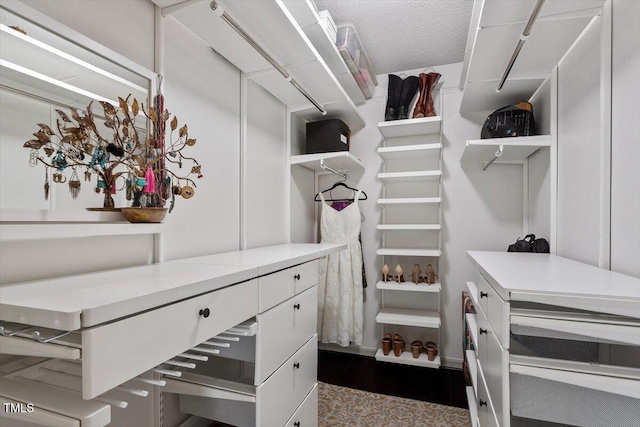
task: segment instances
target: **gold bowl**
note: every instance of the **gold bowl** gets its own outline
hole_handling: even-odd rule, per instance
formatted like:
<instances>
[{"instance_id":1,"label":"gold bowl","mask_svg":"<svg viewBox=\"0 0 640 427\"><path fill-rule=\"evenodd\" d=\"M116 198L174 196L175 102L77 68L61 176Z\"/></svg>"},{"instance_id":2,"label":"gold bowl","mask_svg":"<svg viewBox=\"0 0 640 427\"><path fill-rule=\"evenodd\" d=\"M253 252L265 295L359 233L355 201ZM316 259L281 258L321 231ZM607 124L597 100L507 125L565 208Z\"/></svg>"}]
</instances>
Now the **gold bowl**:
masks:
<instances>
[{"instance_id":1,"label":"gold bowl","mask_svg":"<svg viewBox=\"0 0 640 427\"><path fill-rule=\"evenodd\" d=\"M132 223L161 223L165 217L168 209L167 208L145 207L129 207L125 208L122 208L121 212L128 221Z\"/></svg>"}]
</instances>

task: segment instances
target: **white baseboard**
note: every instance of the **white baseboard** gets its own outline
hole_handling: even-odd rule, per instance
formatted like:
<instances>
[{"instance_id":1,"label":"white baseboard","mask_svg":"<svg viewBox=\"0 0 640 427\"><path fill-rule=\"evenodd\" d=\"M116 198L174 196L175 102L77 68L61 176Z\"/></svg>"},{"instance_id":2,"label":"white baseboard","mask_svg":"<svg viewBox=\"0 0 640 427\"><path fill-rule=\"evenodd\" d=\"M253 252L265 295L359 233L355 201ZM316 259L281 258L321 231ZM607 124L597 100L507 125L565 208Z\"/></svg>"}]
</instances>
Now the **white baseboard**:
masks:
<instances>
[{"instance_id":1,"label":"white baseboard","mask_svg":"<svg viewBox=\"0 0 640 427\"><path fill-rule=\"evenodd\" d=\"M377 351L377 348L373 348L361 346L353 346L343 347L336 344L319 343L319 349L322 350L338 352L342 353L359 355L363 356L374 357ZM462 369L463 359L442 357L441 359L443 367L454 369Z\"/></svg>"}]
</instances>

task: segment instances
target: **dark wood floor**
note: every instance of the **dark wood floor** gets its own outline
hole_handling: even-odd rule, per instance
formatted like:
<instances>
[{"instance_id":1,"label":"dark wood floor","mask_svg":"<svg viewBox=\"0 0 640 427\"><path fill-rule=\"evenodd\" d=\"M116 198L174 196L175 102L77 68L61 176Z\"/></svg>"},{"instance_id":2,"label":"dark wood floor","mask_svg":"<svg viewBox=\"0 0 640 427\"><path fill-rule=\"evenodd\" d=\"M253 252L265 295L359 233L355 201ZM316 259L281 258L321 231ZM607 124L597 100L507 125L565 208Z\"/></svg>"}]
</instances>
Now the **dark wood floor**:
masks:
<instances>
[{"instance_id":1,"label":"dark wood floor","mask_svg":"<svg viewBox=\"0 0 640 427\"><path fill-rule=\"evenodd\" d=\"M463 372L459 370L442 368L438 369L422 368L390 363L377 362L375 358L321 350L318 359L318 381L366 391L424 401L468 409Z\"/></svg>"}]
</instances>

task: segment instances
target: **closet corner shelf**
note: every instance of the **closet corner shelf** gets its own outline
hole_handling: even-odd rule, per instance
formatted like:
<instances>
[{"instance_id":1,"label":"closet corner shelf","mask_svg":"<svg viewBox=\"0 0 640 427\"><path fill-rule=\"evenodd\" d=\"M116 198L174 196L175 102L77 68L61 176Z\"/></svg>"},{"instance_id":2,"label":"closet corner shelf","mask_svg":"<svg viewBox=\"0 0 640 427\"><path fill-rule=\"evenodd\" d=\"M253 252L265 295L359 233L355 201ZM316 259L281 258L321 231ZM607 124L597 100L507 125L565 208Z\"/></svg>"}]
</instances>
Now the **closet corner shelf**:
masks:
<instances>
[{"instance_id":1,"label":"closet corner shelf","mask_svg":"<svg viewBox=\"0 0 640 427\"><path fill-rule=\"evenodd\" d=\"M437 155L443 146L441 143L434 143L432 144L421 144L385 147L379 147L377 151L380 156L385 160L416 158L425 158L431 155Z\"/></svg>"},{"instance_id":2,"label":"closet corner shelf","mask_svg":"<svg viewBox=\"0 0 640 427\"><path fill-rule=\"evenodd\" d=\"M378 199L378 204L383 205L400 205L423 204L438 204L442 202L442 198L438 197L432 197L430 198L394 198Z\"/></svg>"},{"instance_id":3,"label":"closet corner shelf","mask_svg":"<svg viewBox=\"0 0 640 427\"><path fill-rule=\"evenodd\" d=\"M440 116L433 116L435 117L430 117L379 122L378 124L378 128L385 138L420 135L433 134L439 133L441 129L442 117Z\"/></svg>"},{"instance_id":4,"label":"closet corner shelf","mask_svg":"<svg viewBox=\"0 0 640 427\"><path fill-rule=\"evenodd\" d=\"M161 224L134 224L123 221L112 223L101 223L97 222L89 223L49 223L45 222L35 223L6 223L0 224L0 241L4 242L13 241L57 239L120 235L132 235L157 234L165 231L166 227Z\"/></svg>"},{"instance_id":5,"label":"closet corner shelf","mask_svg":"<svg viewBox=\"0 0 640 427\"><path fill-rule=\"evenodd\" d=\"M436 311L419 310L399 308L382 308L376 317L376 322L382 324L386 324L410 326L440 329L441 323L440 314Z\"/></svg>"},{"instance_id":6,"label":"closet corner shelf","mask_svg":"<svg viewBox=\"0 0 640 427\"><path fill-rule=\"evenodd\" d=\"M442 170L430 170L426 171L397 172L390 172L380 173L376 176L379 180L387 182L412 182L425 181L439 179L442 174Z\"/></svg>"},{"instance_id":7,"label":"closet corner shelf","mask_svg":"<svg viewBox=\"0 0 640 427\"><path fill-rule=\"evenodd\" d=\"M537 135L535 136L471 140L467 140L466 145L461 160L462 163L485 162L491 161L501 146L503 147L503 153L496 161L496 163L518 163L523 161L539 149L543 147L549 147L551 144L551 135Z\"/></svg>"},{"instance_id":8,"label":"closet corner shelf","mask_svg":"<svg viewBox=\"0 0 640 427\"><path fill-rule=\"evenodd\" d=\"M442 224L378 224L377 227L378 230L442 230Z\"/></svg>"},{"instance_id":9,"label":"closet corner shelf","mask_svg":"<svg viewBox=\"0 0 640 427\"><path fill-rule=\"evenodd\" d=\"M408 351L403 352L398 358L392 352L385 356L382 349L378 349L376 353L375 357L377 361L402 364L414 366L435 368L439 368L441 363L439 355L433 361L429 361L426 354L422 353L418 358L413 358L412 353Z\"/></svg>"},{"instance_id":10,"label":"closet corner shelf","mask_svg":"<svg viewBox=\"0 0 640 427\"><path fill-rule=\"evenodd\" d=\"M430 257L439 257L442 253L440 249L400 249L382 248L377 250L377 255L385 256L407 256Z\"/></svg>"},{"instance_id":11,"label":"closet corner shelf","mask_svg":"<svg viewBox=\"0 0 640 427\"><path fill-rule=\"evenodd\" d=\"M392 281L387 282L379 281L376 285L376 289L395 291L417 292L434 293L439 293L441 290L441 286L440 281L430 285L423 283L416 284L412 282L403 282L399 283Z\"/></svg>"},{"instance_id":12,"label":"closet corner shelf","mask_svg":"<svg viewBox=\"0 0 640 427\"><path fill-rule=\"evenodd\" d=\"M320 173L331 173L321 167L322 164L338 171L345 172L354 172L358 175L363 175L365 168L361 161L356 157L347 151L340 152L322 153L291 156L289 161L290 165L300 165Z\"/></svg>"}]
</instances>

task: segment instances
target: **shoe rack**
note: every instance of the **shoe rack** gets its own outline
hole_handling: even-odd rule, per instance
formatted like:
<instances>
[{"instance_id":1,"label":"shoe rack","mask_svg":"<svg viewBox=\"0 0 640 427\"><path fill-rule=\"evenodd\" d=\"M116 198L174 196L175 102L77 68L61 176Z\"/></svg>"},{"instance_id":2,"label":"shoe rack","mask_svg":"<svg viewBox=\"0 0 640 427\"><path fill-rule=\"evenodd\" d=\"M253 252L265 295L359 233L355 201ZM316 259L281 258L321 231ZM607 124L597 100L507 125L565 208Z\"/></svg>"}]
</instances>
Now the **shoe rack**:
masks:
<instances>
[{"instance_id":1,"label":"shoe rack","mask_svg":"<svg viewBox=\"0 0 640 427\"><path fill-rule=\"evenodd\" d=\"M381 341L375 359L381 361L433 368L440 368L440 354L430 361L425 351L421 352L418 358L413 357L411 349L412 340L433 341L439 346L441 342L441 277L432 284L412 282L412 270L415 264L420 265L420 276L424 277L426 266L430 263L439 275L439 260L442 255L441 247L442 211L442 117L431 117L379 122L378 127L383 137L383 145L377 149L383 160L383 169L377 176L383 185L382 198L377 199L382 211L377 228L381 234L381 246L376 253L383 258L380 265L389 264L391 277L396 277L395 266L399 264L404 268L404 282L378 280L376 286L382 293L380 310L375 321L382 325L381 338L387 333L402 335L406 345L402 354L397 358L392 351L385 357Z\"/></svg>"}]
</instances>

